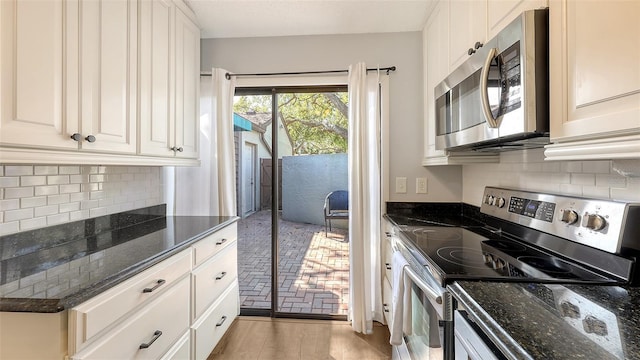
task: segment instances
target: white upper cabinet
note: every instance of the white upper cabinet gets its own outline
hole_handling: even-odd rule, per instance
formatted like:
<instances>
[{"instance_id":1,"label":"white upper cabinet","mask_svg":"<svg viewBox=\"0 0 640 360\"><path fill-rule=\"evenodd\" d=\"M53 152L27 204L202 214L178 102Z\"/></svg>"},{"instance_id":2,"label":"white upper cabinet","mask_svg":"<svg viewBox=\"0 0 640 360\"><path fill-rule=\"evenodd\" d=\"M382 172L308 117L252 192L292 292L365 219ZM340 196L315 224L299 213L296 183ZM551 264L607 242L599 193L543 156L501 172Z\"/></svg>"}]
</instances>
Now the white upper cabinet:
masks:
<instances>
[{"instance_id":1,"label":"white upper cabinet","mask_svg":"<svg viewBox=\"0 0 640 360\"><path fill-rule=\"evenodd\" d=\"M487 39L491 39L501 31L505 27L524 11L539 8L544 8L548 6L548 0L486 0L486 14L487 18L486 22L487 28Z\"/></svg>"},{"instance_id":2,"label":"white upper cabinet","mask_svg":"<svg viewBox=\"0 0 640 360\"><path fill-rule=\"evenodd\" d=\"M200 31L196 25L180 8L176 8L175 27L176 66L175 105L175 132L174 141L172 145L177 157L192 158L198 158L199 128L199 83L200 61Z\"/></svg>"},{"instance_id":3,"label":"white upper cabinet","mask_svg":"<svg viewBox=\"0 0 640 360\"><path fill-rule=\"evenodd\" d=\"M486 9L486 2L474 0L449 1L449 9L448 13L450 18L449 23L449 67L452 71L459 66L473 54L478 47L483 46L486 41L487 26Z\"/></svg>"},{"instance_id":4,"label":"white upper cabinet","mask_svg":"<svg viewBox=\"0 0 640 360\"><path fill-rule=\"evenodd\" d=\"M126 153L136 153L136 142L137 108L136 104L137 92L137 53L137 1L117 0L83 1L80 6L81 70L81 132L84 139L80 144L82 149Z\"/></svg>"},{"instance_id":5,"label":"white upper cabinet","mask_svg":"<svg viewBox=\"0 0 640 360\"><path fill-rule=\"evenodd\" d=\"M162 165L198 165L199 79L200 34L192 12L182 0L7 0L0 2L0 145L3 163Z\"/></svg>"},{"instance_id":6,"label":"white upper cabinet","mask_svg":"<svg viewBox=\"0 0 640 360\"><path fill-rule=\"evenodd\" d=\"M172 1L141 2L140 29L141 33L140 56L141 65L140 82L140 154L147 155L194 159L198 157L199 115L200 31L192 18L186 14L187 10Z\"/></svg>"},{"instance_id":7,"label":"white upper cabinet","mask_svg":"<svg viewBox=\"0 0 640 360\"><path fill-rule=\"evenodd\" d=\"M550 159L640 158L640 21L640 2L624 0L602 2L553 0L550 4L550 83L551 139L556 144L548 146L544 154Z\"/></svg>"},{"instance_id":8,"label":"white upper cabinet","mask_svg":"<svg viewBox=\"0 0 640 360\"><path fill-rule=\"evenodd\" d=\"M0 3L0 82L0 145L36 146L53 148L76 149L79 144L70 138L71 134L78 132L78 121L77 102L73 98L77 93L77 46L74 46L74 38L69 35L73 29L65 29L63 20L67 17L77 17L77 10L61 1L32 1L4 0Z\"/></svg>"},{"instance_id":9,"label":"white upper cabinet","mask_svg":"<svg viewBox=\"0 0 640 360\"><path fill-rule=\"evenodd\" d=\"M140 6L140 19L139 28L141 41L139 45L140 53L140 135L139 140L140 153L144 155L173 156L170 137L173 133L174 123L173 109L174 105L172 94L174 78L173 39L173 21L175 9L171 1L159 0L155 1L141 1Z\"/></svg>"}]
</instances>

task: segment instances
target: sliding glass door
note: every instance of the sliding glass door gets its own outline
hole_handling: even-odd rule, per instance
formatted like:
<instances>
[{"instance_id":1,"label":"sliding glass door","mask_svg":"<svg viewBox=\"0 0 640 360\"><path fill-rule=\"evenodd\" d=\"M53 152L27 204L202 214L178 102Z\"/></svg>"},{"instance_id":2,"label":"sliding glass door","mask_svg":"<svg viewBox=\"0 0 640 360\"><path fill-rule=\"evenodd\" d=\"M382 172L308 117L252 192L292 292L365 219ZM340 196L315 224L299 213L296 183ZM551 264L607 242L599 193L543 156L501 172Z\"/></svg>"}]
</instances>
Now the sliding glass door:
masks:
<instances>
[{"instance_id":1,"label":"sliding glass door","mask_svg":"<svg viewBox=\"0 0 640 360\"><path fill-rule=\"evenodd\" d=\"M242 219L239 224L239 276L242 313L289 317L346 319L349 287L349 252L347 221L343 219L334 219L329 223L325 218L325 200L329 194L346 190L348 185L347 166L347 99L346 86L314 88L236 89L234 123L236 135L238 211Z\"/></svg>"}]
</instances>

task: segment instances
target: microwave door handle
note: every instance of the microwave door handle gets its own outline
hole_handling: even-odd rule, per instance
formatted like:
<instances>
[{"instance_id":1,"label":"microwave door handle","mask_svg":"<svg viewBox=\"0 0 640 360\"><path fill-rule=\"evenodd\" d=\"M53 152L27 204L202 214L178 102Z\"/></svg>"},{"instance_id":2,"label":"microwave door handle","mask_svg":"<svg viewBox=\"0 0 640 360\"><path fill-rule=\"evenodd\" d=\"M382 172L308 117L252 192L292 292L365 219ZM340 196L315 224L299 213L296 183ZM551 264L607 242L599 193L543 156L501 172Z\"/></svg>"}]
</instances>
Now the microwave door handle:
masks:
<instances>
[{"instance_id":1,"label":"microwave door handle","mask_svg":"<svg viewBox=\"0 0 640 360\"><path fill-rule=\"evenodd\" d=\"M489 51L484 63L481 73L480 80L480 93L481 97L482 109L486 119L489 128L498 128L500 124L501 116L497 119L494 118L490 107L488 95L488 78L492 59L497 55L497 49L492 47Z\"/></svg>"}]
</instances>

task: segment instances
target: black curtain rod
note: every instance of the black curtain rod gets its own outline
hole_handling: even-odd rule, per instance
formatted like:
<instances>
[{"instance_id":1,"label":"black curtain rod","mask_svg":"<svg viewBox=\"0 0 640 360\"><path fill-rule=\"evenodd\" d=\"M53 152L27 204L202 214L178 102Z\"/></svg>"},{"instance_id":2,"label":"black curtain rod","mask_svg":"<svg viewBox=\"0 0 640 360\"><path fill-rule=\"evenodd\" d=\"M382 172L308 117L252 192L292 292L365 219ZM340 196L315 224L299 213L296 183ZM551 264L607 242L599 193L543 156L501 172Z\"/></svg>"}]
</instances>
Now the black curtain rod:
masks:
<instances>
[{"instance_id":1,"label":"black curtain rod","mask_svg":"<svg viewBox=\"0 0 640 360\"><path fill-rule=\"evenodd\" d=\"M252 73L254 74L246 73L240 73L236 74L228 73L225 74L226 79L229 80L232 76L236 77L247 76L270 76L293 75L318 74L337 73L344 73L350 70L326 70L324 71L315 71L293 72L264 73ZM378 68L367 68L367 72L370 71L376 71L380 70L386 72L388 76L391 71L397 71L395 66L390 67ZM200 76L211 76L211 74L201 73Z\"/></svg>"}]
</instances>

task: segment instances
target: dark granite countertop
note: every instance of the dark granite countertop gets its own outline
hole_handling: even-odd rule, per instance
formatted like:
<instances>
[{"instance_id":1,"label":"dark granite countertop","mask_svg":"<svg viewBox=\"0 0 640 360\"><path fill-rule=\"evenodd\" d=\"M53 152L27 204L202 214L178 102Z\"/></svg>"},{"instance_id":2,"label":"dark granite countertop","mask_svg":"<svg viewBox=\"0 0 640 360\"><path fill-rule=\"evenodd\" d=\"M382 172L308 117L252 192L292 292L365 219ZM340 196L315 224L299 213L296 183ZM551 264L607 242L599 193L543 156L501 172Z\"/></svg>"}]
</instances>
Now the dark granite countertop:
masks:
<instances>
[{"instance_id":1,"label":"dark granite countertop","mask_svg":"<svg viewBox=\"0 0 640 360\"><path fill-rule=\"evenodd\" d=\"M165 208L160 206L91 219L0 237L0 311L35 312L48 313L61 311L77 305L118 284L184 249L204 237L236 221L237 217L164 216Z\"/></svg>"},{"instance_id":2,"label":"dark granite countertop","mask_svg":"<svg viewBox=\"0 0 640 360\"><path fill-rule=\"evenodd\" d=\"M455 283L448 288L462 306L468 309L470 316L509 359L640 359L640 288L611 286L530 284L461 281Z\"/></svg>"}]
</instances>

